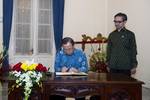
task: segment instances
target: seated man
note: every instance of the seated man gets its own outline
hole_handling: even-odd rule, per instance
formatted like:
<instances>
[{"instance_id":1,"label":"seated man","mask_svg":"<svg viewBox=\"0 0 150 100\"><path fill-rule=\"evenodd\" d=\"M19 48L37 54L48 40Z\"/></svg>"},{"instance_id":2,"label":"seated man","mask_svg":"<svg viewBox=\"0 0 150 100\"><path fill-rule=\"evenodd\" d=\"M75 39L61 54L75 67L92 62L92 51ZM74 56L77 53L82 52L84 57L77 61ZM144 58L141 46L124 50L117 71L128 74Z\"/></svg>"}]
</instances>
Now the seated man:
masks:
<instances>
[{"instance_id":1,"label":"seated man","mask_svg":"<svg viewBox=\"0 0 150 100\"><path fill-rule=\"evenodd\" d=\"M74 42L72 38L68 37L67 37L63 39L62 42L62 48L58 53L57 51L55 62L55 72L88 72L87 58L86 57L84 53L80 50L75 48L74 46ZM76 100L85 100L84 96L83 98L76 98ZM64 98L66 97L60 97L62 98L61 100L63 100L63 98ZM59 96L55 97L58 98L58 97Z\"/></svg>"},{"instance_id":2,"label":"seated man","mask_svg":"<svg viewBox=\"0 0 150 100\"><path fill-rule=\"evenodd\" d=\"M56 54L55 65L55 72L86 72L88 71L87 60L85 55L82 51L75 48L74 47L74 42L72 38L68 37L67 37L63 39L62 42L62 49Z\"/></svg>"}]
</instances>

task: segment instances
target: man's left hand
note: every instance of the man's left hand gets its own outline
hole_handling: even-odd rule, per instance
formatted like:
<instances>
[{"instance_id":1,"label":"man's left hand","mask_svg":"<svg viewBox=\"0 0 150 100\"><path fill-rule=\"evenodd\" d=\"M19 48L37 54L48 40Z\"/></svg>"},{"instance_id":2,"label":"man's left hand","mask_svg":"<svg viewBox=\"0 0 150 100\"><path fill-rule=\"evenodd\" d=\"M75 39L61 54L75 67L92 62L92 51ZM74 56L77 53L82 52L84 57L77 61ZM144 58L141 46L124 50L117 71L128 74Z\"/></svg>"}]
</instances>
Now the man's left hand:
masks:
<instances>
[{"instance_id":1,"label":"man's left hand","mask_svg":"<svg viewBox=\"0 0 150 100\"><path fill-rule=\"evenodd\" d=\"M69 72L80 72L75 68L70 68Z\"/></svg>"}]
</instances>

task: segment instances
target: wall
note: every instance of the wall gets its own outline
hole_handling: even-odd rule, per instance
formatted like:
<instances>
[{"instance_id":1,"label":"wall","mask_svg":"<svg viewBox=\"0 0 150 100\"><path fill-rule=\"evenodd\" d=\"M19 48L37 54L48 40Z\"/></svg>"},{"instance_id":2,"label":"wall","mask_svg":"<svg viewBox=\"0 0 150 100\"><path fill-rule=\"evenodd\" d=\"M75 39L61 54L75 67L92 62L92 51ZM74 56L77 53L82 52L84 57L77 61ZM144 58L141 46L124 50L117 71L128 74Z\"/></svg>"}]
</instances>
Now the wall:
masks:
<instances>
[{"instance_id":1,"label":"wall","mask_svg":"<svg viewBox=\"0 0 150 100\"><path fill-rule=\"evenodd\" d=\"M95 36L98 32L106 34L107 25L106 20L107 20L106 16L107 12L106 14L107 7L106 9L107 0L65 0L65 7L64 24L64 37L66 36L70 36L74 38L76 40L81 40L81 34L87 33L87 35Z\"/></svg>"},{"instance_id":2,"label":"wall","mask_svg":"<svg viewBox=\"0 0 150 100\"><path fill-rule=\"evenodd\" d=\"M107 0L109 1L108 4L108 32L110 32L114 29L113 24L113 18L114 14L118 13L119 12L125 12L128 16L127 28L131 30L135 33L136 37L137 44L138 50L138 60L139 64L138 66L136 75L134 77L138 78L138 79L142 80L146 83L145 86L150 88L150 66L149 68L150 63L149 58L150 60L150 52L149 54L150 46L150 27L149 29L150 23L150 13L148 13L150 8L150 0L114 0Z\"/></svg>"}]
</instances>

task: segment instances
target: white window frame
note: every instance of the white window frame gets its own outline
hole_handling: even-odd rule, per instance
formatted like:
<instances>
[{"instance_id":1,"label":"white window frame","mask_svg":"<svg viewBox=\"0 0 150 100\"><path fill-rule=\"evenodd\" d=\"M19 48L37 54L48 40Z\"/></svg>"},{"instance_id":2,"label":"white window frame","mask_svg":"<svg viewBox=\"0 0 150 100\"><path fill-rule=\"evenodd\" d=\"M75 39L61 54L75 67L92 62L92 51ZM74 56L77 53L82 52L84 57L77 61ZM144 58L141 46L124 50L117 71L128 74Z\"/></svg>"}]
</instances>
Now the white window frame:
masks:
<instances>
[{"instance_id":1,"label":"white window frame","mask_svg":"<svg viewBox=\"0 0 150 100\"><path fill-rule=\"evenodd\" d=\"M20 61L28 60L33 59L36 61L34 62L38 62L40 63L44 62L46 67L53 67L54 63L55 53L55 48L54 37L55 36L51 35L52 36L51 40L52 42L51 46L52 45L51 53L44 53L38 54L38 32L37 34L38 28L37 29L38 23L37 25L38 21L38 17L35 18L36 21L32 22L34 21L32 21L33 17L31 14L32 18L31 16L31 32L34 33L30 35L32 35L33 49L33 54L31 55L26 55L16 54L15 51L16 45L15 40L16 42L15 37L16 37L14 32L15 32L13 23L15 22L15 18L13 16L12 28L10 40L9 53L9 60L11 65L12 63L12 65ZM38 15L38 0L32 0L34 1L32 2L33 4L32 8L33 7L36 7L33 12L31 11L32 14L36 15ZM53 22L52 18L53 18L52 16L54 15L51 15L51 32L53 35ZM54 68L50 68L51 71L54 71ZM17 12L13 11L14 14ZM34 2L35 2L37 3L33 3ZM35 30L37 31L32 31Z\"/></svg>"}]
</instances>

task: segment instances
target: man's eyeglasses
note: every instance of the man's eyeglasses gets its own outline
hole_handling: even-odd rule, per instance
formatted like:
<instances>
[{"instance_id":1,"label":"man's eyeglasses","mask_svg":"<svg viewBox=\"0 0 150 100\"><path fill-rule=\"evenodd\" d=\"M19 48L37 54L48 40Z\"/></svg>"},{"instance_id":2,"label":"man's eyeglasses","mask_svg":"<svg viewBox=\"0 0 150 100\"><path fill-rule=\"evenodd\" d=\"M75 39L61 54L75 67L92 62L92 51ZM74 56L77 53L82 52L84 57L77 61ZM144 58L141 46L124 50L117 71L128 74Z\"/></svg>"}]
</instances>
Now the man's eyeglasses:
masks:
<instances>
[{"instance_id":1,"label":"man's eyeglasses","mask_svg":"<svg viewBox=\"0 0 150 100\"><path fill-rule=\"evenodd\" d=\"M63 48L64 51L72 51L74 49L72 48Z\"/></svg>"},{"instance_id":2,"label":"man's eyeglasses","mask_svg":"<svg viewBox=\"0 0 150 100\"><path fill-rule=\"evenodd\" d=\"M121 23L125 21L118 21L114 20L114 23Z\"/></svg>"}]
</instances>

